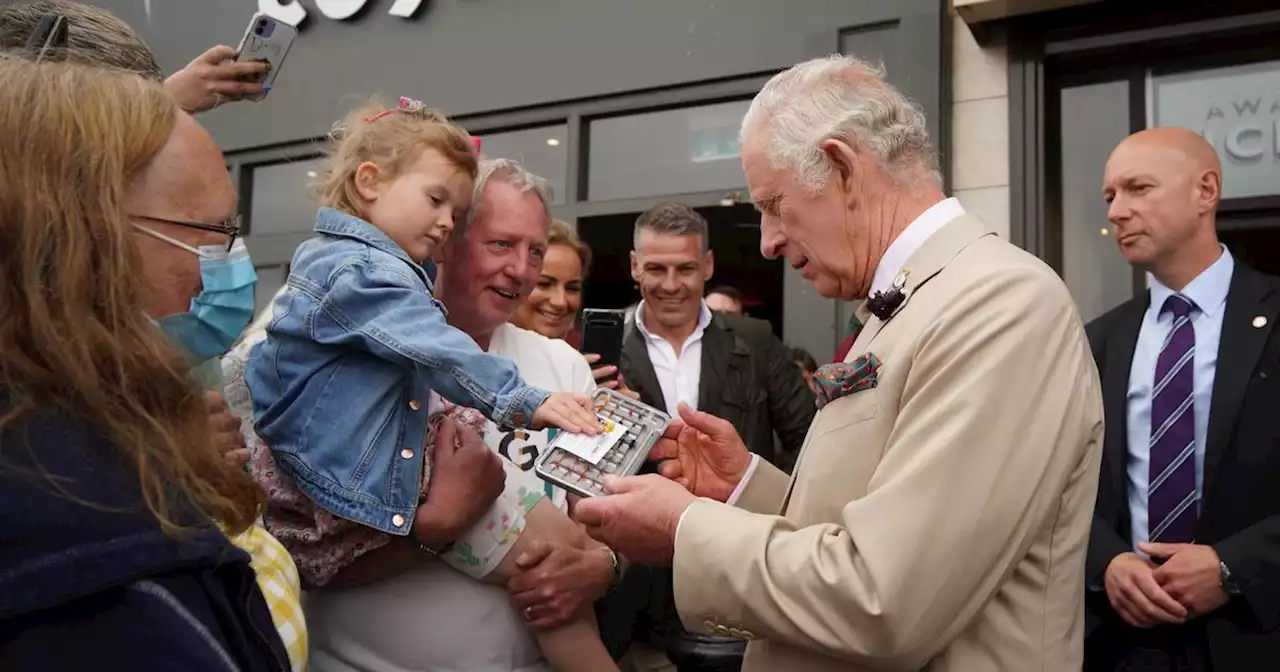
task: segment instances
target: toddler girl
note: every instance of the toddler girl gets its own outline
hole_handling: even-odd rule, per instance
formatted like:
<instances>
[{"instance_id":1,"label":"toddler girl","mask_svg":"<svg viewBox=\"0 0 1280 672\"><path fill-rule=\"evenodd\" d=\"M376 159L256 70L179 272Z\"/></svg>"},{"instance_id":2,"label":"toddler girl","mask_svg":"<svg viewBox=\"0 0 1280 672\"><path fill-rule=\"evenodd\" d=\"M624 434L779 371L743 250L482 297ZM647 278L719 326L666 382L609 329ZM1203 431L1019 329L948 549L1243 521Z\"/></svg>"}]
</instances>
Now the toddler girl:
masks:
<instances>
[{"instance_id":1,"label":"toddler girl","mask_svg":"<svg viewBox=\"0 0 1280 672\"><path fill-rule=\"evenodd\" d=\"M428 486L435 421L445 409L467 421L465 406L505 427L554 427L591 434L601 431L587 397L552 393L525 385L511 360L485 354L469 336L447 325L443 308L432 296L433 276L424 265L453 231L454 220L469 207L477 165L476 146L467 133L417 101L402 98L397 108L359 110L333 131L334 148L318 190L317 237L302 244L295 253L286 286L273 302L266 338L253 349L244 375L254 406L255 430L270 449L255 458L255 469L269 494L265 525L293 554L305 587L323 586L362 555L391 543L393 536L413 536L415 514L431 506L423 496ZM531 514L540 499L536 493L503 493L487 516L447 550L421 546L424 560L436 555L469 576L495 583L509 579L522 546L535 536L563 541L565 530ZM586 618L538 636L545 656L557 670L616 670L593 628Z\"/></svg>"}]
</instances>

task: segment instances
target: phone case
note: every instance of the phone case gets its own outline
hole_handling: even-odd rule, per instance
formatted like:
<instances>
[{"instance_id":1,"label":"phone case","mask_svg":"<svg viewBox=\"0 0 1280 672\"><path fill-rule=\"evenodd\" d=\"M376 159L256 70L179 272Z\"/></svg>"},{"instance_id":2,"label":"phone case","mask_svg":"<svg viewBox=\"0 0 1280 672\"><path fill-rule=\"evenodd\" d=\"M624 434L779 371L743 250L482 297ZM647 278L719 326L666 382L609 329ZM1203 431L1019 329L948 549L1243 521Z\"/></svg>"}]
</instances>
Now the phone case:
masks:
<instances>
[{"instance_id":1,"label":"phone case","mask_svg":"<svg viewBox=\"0 0 1280 672\"><path fill-rule=\"evenodd\" d=\"M618 442L593 464L562 447L562 442L577 435L560 432L549 443L548 448L535 465L535 473L541 478L570 492L585 497L607 495L603 485L604 475L629 476L637 473L647 458L649 452L661 437L670 423L670 417L664 412L606 388L599 388L593 396L597 412L604 420L617 424L625 430Z\"/></svg>"},{"instance_id":2,"label":"phone case","mask_svg":"<svg viewBox=\"0 0 1280 672\"><path fill-rule=\"evenodd\" d=\"M269 67L260 80L269 87L273 84L297 34L295 27L262 13L258 13L253 16L237 49L237 61L249 61L258 60L267 62ZM265 92L245 97L250 100L259 101L265 98Z\"/></svg>"}]
</instances>

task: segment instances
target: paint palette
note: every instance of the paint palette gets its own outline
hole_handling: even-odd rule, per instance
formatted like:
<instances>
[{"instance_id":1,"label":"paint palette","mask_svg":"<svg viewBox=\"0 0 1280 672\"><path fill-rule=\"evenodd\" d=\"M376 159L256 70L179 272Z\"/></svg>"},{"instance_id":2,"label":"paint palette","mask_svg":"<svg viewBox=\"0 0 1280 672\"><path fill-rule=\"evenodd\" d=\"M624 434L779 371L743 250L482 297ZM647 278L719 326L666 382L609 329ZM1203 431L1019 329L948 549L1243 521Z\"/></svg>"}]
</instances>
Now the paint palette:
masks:
<instances>
[{"instance_id":1,"label":"paint palette","mask_svg":"<svg viewBox=\"0 0 1280 672\"><path fill-rule=\"evenodd\" d=\"M606 475L629 476L638 473L650 450L662 436L670 422L670 417L664 412L606 388L600 388L592 395L597 413L605 430L601 436L592 437L560 431L551 440L548 449L535 465L535 472L539 477L572 493L586 497L606 495L603 479Z\"/></svg>"}]
</instances>

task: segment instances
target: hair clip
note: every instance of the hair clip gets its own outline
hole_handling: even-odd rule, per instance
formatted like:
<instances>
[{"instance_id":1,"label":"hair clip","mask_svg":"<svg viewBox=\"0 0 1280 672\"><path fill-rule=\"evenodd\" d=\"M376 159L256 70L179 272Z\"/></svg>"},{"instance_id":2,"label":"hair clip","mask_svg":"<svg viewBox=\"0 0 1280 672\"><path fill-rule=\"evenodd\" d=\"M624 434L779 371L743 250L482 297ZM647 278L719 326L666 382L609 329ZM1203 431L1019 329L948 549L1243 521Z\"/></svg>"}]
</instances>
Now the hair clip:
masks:
<instances>
[{"instance_id":1,"label":"hair clip","mask_svg":"<svg viewBox=\"0 0 1280 672\"><path fill-rule=\"evenodd\" d=\"M481 138L472 136L472 140L476 154L479 155L481 151L482 143Z\"/></svg>"},{"instance_id":2,"label":"hair clip","mask_svg":"<svg viewBox=\"0 0 1280 672\"><path fill-rule=\"evenodd\" d=\"M364 119L365 123L372 123L382 118L398 112L404 112L413 114L417 113L421 113L427 108L421 101L401 96L396 107L379 112Z\"/></svg>"}]
</instances>

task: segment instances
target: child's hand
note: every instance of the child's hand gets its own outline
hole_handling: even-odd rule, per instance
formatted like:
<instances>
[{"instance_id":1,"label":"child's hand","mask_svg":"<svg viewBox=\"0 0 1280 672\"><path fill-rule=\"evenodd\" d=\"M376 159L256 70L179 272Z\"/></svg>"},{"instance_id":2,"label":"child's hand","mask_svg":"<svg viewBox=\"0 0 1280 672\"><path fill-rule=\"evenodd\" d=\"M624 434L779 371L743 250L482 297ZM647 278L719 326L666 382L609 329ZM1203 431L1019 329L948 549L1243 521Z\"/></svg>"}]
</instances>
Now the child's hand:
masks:
<instances>
[{"instance_id":1,"label":"child's hand","mask_svg":"<svg viewBox=\"0 0 1280 672\"><path fill-rule=\"evenodd\" d=\"M603 430L595 413L591 398L585 395L565 393L553 393L535 411L533 419L533 428L538 429L549 427L556 427L570 432L594 436L601 434Z\"/></svg>"}]
</instances>

